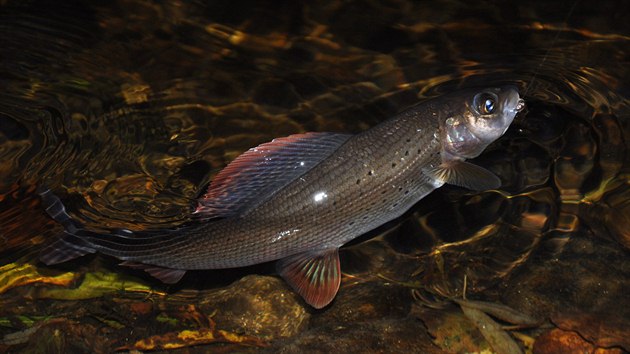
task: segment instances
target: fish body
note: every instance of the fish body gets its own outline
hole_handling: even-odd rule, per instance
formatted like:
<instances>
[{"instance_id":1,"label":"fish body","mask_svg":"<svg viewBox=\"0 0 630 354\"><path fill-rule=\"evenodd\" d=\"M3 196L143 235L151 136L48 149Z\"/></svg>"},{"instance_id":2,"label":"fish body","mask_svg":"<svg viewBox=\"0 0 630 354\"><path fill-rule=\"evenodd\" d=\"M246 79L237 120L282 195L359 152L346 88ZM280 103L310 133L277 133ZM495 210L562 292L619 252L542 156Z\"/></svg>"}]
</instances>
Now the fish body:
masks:
<instances>
[{"instance_id":1,"label":"fish body","mask_svg":"<svg viewBox=\"0 0 630 354\"><path fill-rule=\"evenodd\" d=\"M497 188L501 181L491 172L463 161L478 155L505 132L523 103L514 87L506 87L461 91L423 102L406 110L370 129L356 135L333 133L305 133L277 139L249 150L231 163L211 181L207 192L200 200L195 212L200 222L173 232L140 234L122 230L103 235L84 230L67 216L60 201L49 192L41 194L50 214L67 228L62 237L43 251L41 258L47 264L59 263L89 253L99 252L124 260L126 265L141 268L167 282L177 282L186 270L234 268L276 260L279 274L310 304L317 308L325 307L334 297L340 284L338 249L347 242L401 215L433 190L447 183L479 190Z\"/></svg>"}]
</instances>

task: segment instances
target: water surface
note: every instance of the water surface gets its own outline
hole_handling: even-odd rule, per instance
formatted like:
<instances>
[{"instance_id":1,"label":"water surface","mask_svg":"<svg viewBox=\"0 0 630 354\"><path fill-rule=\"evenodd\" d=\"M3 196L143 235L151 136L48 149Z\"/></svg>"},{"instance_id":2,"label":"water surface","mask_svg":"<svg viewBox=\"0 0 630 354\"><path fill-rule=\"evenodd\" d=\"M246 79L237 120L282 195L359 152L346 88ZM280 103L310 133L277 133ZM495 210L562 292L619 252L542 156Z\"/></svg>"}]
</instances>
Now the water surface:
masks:
<instances>
[{"instance_id":1,"label":"water surface","mask_svg":"<svg viewBox=\"0 0 630 354\"><path fill-rule=\"evenodd\" d=\"M621 329L629 327L630 250L630 87L628 7L623 1L509 3L440 1L423 4L410 1L231 2L193 3L136 1L64 3L6 1L0 5L0 208L0 351L110 351L116 348L155 349L199 344L190 351L343 351L345 347L368 352L406 352L472 351L490 347L474 326L452 338L445 324L432 322L430 318L450 318L468 324L459 307L447 299L466 297L504 304L541 320L540 325L513 333L523 348L534 342L538 352L554 352L553 344L578 332L584 348L630 349ZM44 214L35 190L44 184L61 196L71 215L91 229L126 228L137 230L174 227L188 221L195 198L219 170L246 149L274 138L307 131L361 132L422 99L465 87L517 84L528 105L505 135L474 162L493 170L503 181L500 189L477 193L447 185L432 194L403 217L341 250L342 269L346 272L339 295L328 309L313 312L273 274L273 264L228 271L191 272L179 285L168 287L107 257L87 257L51 268L37 262L37 251L61 229ZM185 341L176 337L185 330L193 330L198 339ZM611 334L606 338L592 328L596 325Z\"/></svg>"}]
</instances>

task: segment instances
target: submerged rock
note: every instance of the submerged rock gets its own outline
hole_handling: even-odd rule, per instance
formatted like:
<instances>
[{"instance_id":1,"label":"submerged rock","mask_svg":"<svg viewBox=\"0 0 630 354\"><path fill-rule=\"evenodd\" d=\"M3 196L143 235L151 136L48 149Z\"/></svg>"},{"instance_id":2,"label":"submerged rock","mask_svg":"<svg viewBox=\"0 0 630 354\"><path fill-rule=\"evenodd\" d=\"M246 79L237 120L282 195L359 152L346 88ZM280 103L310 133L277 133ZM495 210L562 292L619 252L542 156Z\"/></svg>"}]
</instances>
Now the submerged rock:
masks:
<instances>
[{"instance_id":1,"label":"submerged rock","mask_svg":"<svg viewBox=\"0 0 630 354\"><path fill-rule=\"evenodd\" d=\"M292 291L286 285L282 280L276 277L255 275L248 275L222 289L205 293L201 297L199 306L203 309L214 310L213 318L221 328L240 332L270 340L293 336L304 330L311 316L301 299Z\"/></svg>"}]
</instances>

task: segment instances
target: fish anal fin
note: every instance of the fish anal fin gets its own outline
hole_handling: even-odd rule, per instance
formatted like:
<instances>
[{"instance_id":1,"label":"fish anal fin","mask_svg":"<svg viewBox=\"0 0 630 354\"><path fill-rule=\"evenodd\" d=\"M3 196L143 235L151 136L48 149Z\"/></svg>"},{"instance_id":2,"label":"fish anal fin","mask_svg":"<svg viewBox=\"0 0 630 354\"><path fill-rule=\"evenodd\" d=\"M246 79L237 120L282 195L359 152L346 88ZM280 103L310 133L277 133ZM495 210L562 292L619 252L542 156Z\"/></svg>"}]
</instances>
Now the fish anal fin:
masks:
<instances>
[{"instance_id":1,"label":"fish anal fin","mask_svg":"<svg viewBox=\"0 0 630 354\"><path fill-rule=\"evenodd\" d=\"M450 161L443 163L436 168L424 170L427 175L439 181L450 184L478 191L495 189L501 186L501 180L495 174L484 168L465 161Z\"/></svg>"},{"instance_id":2,"label":"fish anal fin","mask_svg":"<svg viewBox=\"0 0 630 354\"><path fill-rule=\"evenodd\" d=\"M90 244L65 230L62 235L55 241L48 245L40 251L40 261L47 265L51 265L65 262L91 253L95 253L97 251L89 245Z\"/></svg>"},{"instance_id":3,"label":"fish anal fin","mask_svg":"<svg viewBox=\"0 0 630 354\"><path fill-rule=\"evenodd\" d=\"M301 253L279 260L277 264L277 271L288 284L310 305L317 309L320 309L328 305L334 298L339 288L341 279L340 263L338 253L338 248L321 251L312 251Z\"/></svg>"},{"instance_id":4,"label":"fish anal fin","mask_svg":"<svg viewBox=\"0 0 630 354\"><path fill-rule=\"evenodd\" d=\"M180 281L185 274L186 270L166 268L135 262L129 261L125 261L119 264L131 268L143 270L152 276L167 284L174 284Z\"/></svg>"}]
</instances>

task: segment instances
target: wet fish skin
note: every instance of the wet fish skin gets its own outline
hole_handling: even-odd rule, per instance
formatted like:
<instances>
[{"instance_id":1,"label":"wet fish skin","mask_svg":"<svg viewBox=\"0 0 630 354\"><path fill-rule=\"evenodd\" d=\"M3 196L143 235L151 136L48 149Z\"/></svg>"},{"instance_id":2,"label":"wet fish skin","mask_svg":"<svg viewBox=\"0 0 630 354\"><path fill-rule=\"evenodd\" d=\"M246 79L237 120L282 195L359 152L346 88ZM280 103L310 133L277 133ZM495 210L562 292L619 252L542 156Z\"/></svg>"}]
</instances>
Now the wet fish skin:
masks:
<instances>
[{"instance_id":1,"label":"wet fish skin","mask_svg":"<svg viewBox=\"0 0 630 354\"><path fill-rule=\"evenodd\" d=\"M490 172L463 161L477 156L491 143L502 136L523 104L515 87L506 87L460 91L423 102L360 134L308 133L278 139L250 150L234 161L213 180L205 197L200 199L197 214L202 222L176 232L144 234L121 231L105 235L91 233L76 225L56 244L52 244L41 256L45 263L54 264L86 253L99 252L124 260L129 265L142 268L168 282L177 281L186 270L231 268L278 260L278 271L307 302L317 308L325 306L334 298L341 280L337 249L349 241L399 216L432 191L447 182L474 189L498 188L500 180Z\"/></svg>"}]
</instances>

